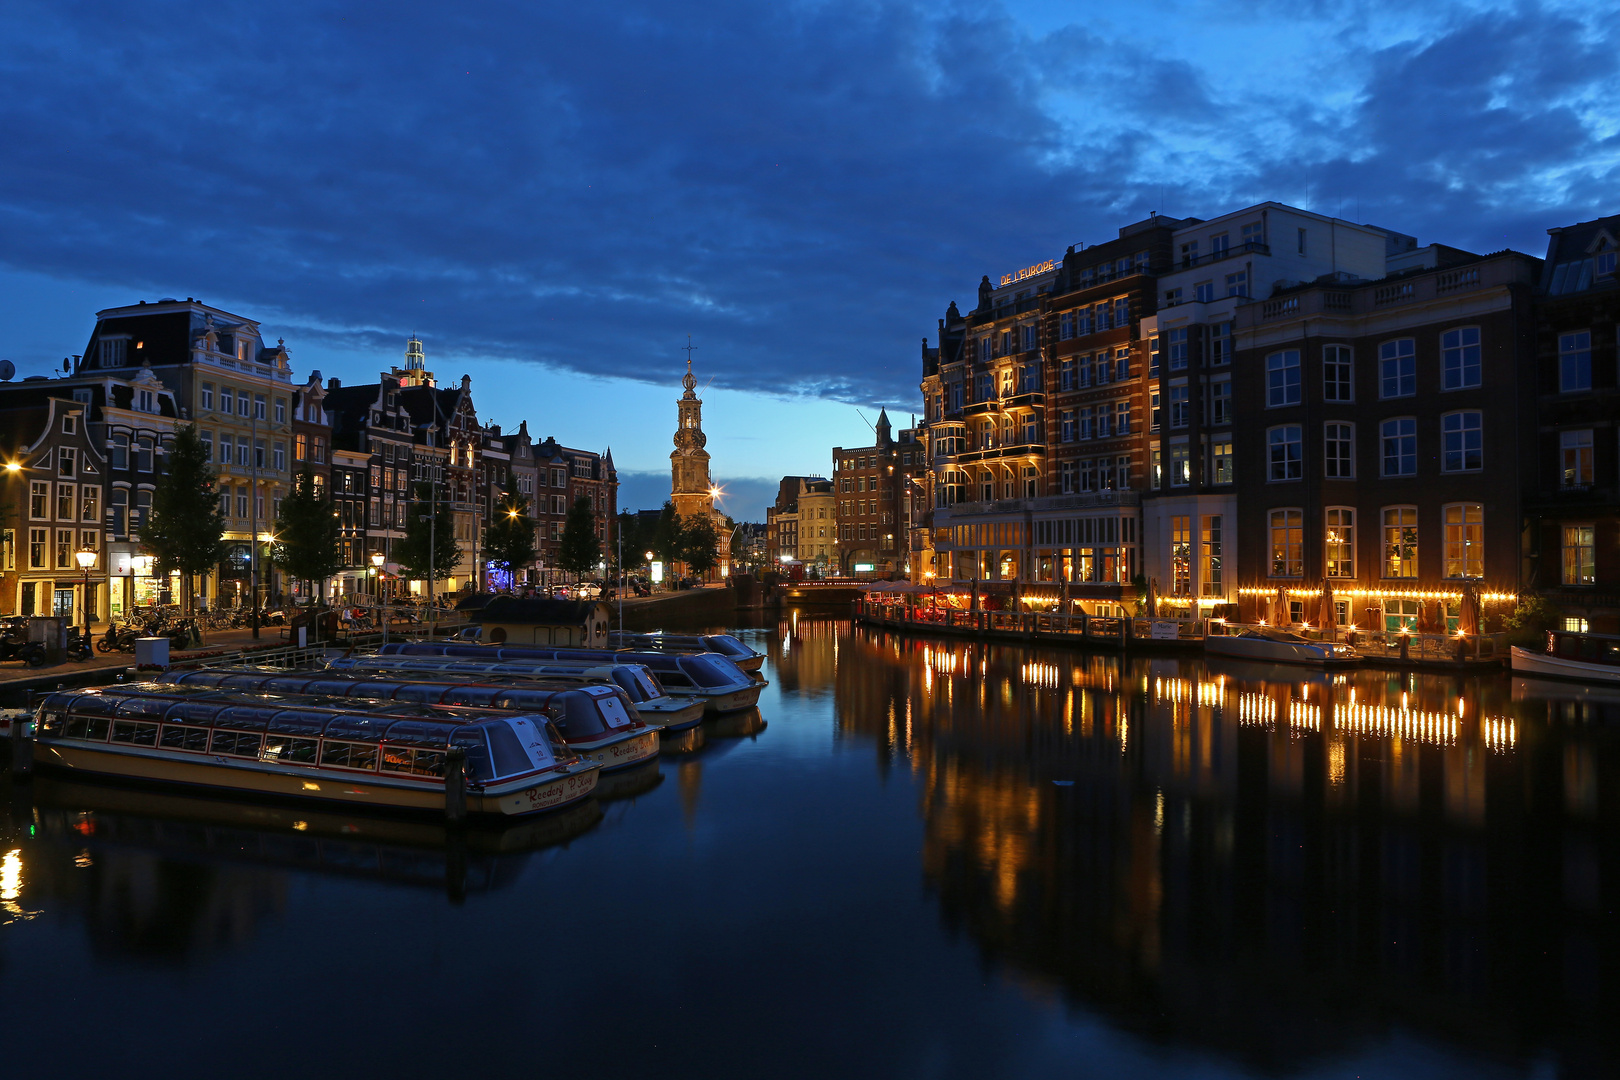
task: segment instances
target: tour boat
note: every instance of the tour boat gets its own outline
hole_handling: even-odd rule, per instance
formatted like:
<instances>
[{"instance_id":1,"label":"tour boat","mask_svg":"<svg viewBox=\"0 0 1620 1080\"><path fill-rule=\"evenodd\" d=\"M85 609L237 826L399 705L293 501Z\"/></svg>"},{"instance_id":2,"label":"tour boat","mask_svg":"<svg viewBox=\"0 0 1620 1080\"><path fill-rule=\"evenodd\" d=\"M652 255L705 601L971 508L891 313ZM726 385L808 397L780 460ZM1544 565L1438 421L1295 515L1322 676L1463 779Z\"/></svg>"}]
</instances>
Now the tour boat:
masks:
<instances>
[{"instance_id":1,"label":"tour boat","mask_svg":"<svg viewBox=\"0 0 1620 1080\"><path fill-rule=\"evenodd\" d=\"M431 705L515 711L543 716L551 721L571 749L600 763L604 771L631 766L658 756L658 732L635 717L633 707L619 688L600 684L558 688L512 687L477 682L404 680L360 672L292 672L246 667L174 671L160 676L159 682L212 687L249 693L310 695L419 703Z\"/></svg>"},{"instance_id":2,"label":"tour boat","mask_svg":"<svg viewBox=\"0 0 1620 1080\"><path fill-rule=\"evenodd\" d=\"M656 675L661 685L673 696L703 700L707 716L755 706L766 683L749 675L723 656L713 653L661 653L653 651L620 651L434 642L391 643L380 648L380 655L405 656L441 656L482 660L566 660L644 664Z\"/></svg>"},{"instance_id":3,"label":"tour boat","mask_svg":"<svg viewBox=\"0 0 1620 1080\"><path fill-rule=\"evenodd\" d=\"M1595 634L1571 631L1549 631L1546 636L1546 644L1542 651L1526 650L1516 646L1511 648L1511 665L1514 672L1524 675L1608 684L1620 684L1620 635Z\"/></svg>"},{"instance_id":4,"label":"tour boat","mask_svg":"<svg viewBox=\"0 0 1620 1080\"><path fill-rule=\"evenodd\" d=\"M641 664L607 664L577 661L479 661L445 656L350 655L331 659L328 670L375 673L401 679L438 680L464 677L483 682L517 685L528 684L615 685L628 696L641 720L667 731L683 730L701 722L704 710L703 701L669 696L654 674Z\"/></svg>"},{"instance_id":5,"label":"tour boat","mask_svg":"<svg viewBox=\"0 0 1620 1080\"><path fill-rule=\"evenodd\" d=\"M649 650L664 652L712 652L726 657L743 670L751 673L760 671L765 655L750 648L730 634L687 635L660 632L644 633L609 632L609 646L616 649Z\"/></svg>"},{"instance_id":6,"label":"tour boat","mask_svg":"<svg viewBox=\"0 0 1620 1080\"><path fill-rule=\"evenodd\" d=\"M464 750L468 778L465 802L468 813L511 817L561 807L591 795L601 766L572 752L544 715L474 715L440 707L399 703L236 693L205 687L154 682L52 692L38 706L35 763L76 773L395 810L443 811L447 808L446 759L451 746Z\"/></svg>"},{"instance_id":7,"label":"tour boat","mask_svg":"<svg viewBox=\"0 0 1620 1080\"><path fill-rule=\"evenodd\" d=\"M1360 655L1350 646L1326 641L1311 641L1285 630L1266 627L1247 627L1234 634L1214 634L1206 636L1204 643L1208 655L1241 659L1336 667L1351 666L1360 662Z\"/></svg>"}]
</instances>

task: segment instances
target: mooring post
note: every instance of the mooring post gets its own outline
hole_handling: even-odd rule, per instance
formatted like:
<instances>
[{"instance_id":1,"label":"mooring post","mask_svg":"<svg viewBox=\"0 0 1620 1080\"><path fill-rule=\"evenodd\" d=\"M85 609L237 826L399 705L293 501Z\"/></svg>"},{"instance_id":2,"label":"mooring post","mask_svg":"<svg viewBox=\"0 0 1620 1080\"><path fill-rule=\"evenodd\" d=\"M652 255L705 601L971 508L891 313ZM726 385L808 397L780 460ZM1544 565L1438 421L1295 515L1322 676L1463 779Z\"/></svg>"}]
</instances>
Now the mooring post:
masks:
<instances>
[{"instance_id":1,"label":"mooring post","mask_svg":"<svg viewBox=\"0 0 1620 1080\"><path fill-rule=\"evenodd\" d=\"M30 712L14 719L12 726L12 772L15 777L27 777L31 775L34 759L34 742L36 719L36 713Z\"/></svg>"},{"instance_id":2,"label":"mooring post","mask_svg":"<svg viewBox=\"0 0 1620 1080\"><path fill-rule=\"evenodd\" d=\"M463 747L453 746L448 749L446 760L445 785L445 810L447 820L452 824L462 824L465 820L467 811L466 798L466 753Z\"/></svg>"}]
</instances>

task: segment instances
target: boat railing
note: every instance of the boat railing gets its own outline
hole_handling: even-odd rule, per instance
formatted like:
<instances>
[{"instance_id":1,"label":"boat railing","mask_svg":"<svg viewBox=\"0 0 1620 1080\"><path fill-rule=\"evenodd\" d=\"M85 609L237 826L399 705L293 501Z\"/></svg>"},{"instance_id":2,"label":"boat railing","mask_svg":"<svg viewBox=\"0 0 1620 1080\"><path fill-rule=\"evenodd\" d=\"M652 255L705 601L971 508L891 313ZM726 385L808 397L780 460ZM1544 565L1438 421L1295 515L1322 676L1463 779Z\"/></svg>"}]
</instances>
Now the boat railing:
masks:
<instances>
[{"instance_id":1,"label":"boat railing","mask_svg":"<svg viewBox=\"0 0 1620 1080\"><path fill-rule=\"evenodd\" d=\"M1325 630L1300 624L1278 626L1261 623L1240 623L1211 620L1210 634L1235 634L1245 629L1284 631L1308 640L1335 642L1352 646L1361 656L1432 662L1481 661L1499 661L1508 655L1508 644L1505 632L1467 635L1456 633L1423 633L1407 630L1364 629L1351 626L1340 626Z\"/></svg>"}]
</instances>

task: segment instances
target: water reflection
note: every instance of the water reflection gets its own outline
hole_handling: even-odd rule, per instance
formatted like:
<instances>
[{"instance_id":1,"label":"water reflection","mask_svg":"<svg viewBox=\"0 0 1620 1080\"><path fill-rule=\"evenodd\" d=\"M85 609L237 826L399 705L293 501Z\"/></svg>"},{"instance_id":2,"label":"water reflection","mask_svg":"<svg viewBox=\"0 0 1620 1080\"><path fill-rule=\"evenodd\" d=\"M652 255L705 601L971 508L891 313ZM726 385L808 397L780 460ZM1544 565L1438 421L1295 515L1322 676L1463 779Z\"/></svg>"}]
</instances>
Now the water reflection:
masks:
<instances>
[{"instance_id":1,"label":"water reflection","mask_svg":"<svg viewBox=\"0 0 1620 1080\"><path fill-rule=\"evenodd\" d=\"M781 664L796 671L798 692L815 691L809 674L831 672L840 736L870 745L884 771L901 766L918 775L925 832L922 872L950 929L971 935L989 960L1064 989L1072 1000L1154 1038L1211 1047L1267 1068L1296 1068L1397 1023L1521 1062L1551 1048L1567 1060L1606 1061L1615 1049L1612 1026L1620 952L1611 916L1616 880L1614 788L1620 757L1613 734L1591 723L1589 696L1501 677L1466 678L1367 671L1333 674L1196 660L1143 660L915 638L804 622L781 626Z\"/></svg>"}]
</instances>

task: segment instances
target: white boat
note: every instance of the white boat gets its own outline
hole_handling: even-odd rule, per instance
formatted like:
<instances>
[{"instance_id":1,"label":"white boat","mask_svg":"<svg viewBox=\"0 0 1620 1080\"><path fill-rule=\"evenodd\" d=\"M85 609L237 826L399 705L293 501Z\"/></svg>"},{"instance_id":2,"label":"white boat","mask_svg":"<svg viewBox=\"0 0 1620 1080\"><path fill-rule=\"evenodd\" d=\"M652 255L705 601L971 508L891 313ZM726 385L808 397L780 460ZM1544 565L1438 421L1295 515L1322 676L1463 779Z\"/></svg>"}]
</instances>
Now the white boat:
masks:
<instances>
[{"instance_id":1,"label":"white boat","mask_svg":"<svg viewBox=\"0 0 1620 1080\"><path fill-rule=\"evenodd\" d=\"M1360 662L1360 657L1352 647L1338 643L1323 641L1311 641L1289 631L1273 628L1246 627L1236 633L1210 635L1205 638L1205 650L1208 655L1230 657L1243 660L1277 662L1328 667L1350 666Z\"/></svg>"},{"instance_id":2,"label":"white boat","mask_svg":"<svg viewBox=\"0 0 1620 1080\"><path fill-rule=\"evenodd\" d=\"M1516 646L1511 648L1511 667L1514 672L1523 675L1605 684L1620 685L1620 635L1612 635L1559 631L1548 632L1545 648L1541 651L1526 650Z\"/></svg>"},{"instance_id":3,"label":"white boat","mask_svg":"<svg viewBox=\"0 0 1620 1080\"><path fill-rule=\"evenodd\" d=\"M36 765L78 773L246 794L394 810L447 811L446 765L453 747L465 754L467 781L465 802L468 813L511 817L566 806L592 794L601 766L571 751L544 716L475 716L430 706L368 701L332 703L332 699L233 693L212 688L148 683L51 693L37 708Z\"/></svg>"}]
</instances>

